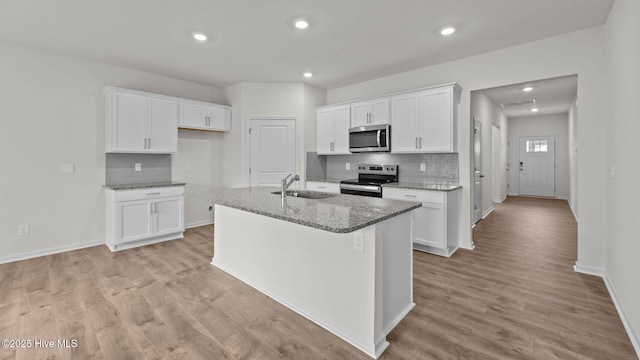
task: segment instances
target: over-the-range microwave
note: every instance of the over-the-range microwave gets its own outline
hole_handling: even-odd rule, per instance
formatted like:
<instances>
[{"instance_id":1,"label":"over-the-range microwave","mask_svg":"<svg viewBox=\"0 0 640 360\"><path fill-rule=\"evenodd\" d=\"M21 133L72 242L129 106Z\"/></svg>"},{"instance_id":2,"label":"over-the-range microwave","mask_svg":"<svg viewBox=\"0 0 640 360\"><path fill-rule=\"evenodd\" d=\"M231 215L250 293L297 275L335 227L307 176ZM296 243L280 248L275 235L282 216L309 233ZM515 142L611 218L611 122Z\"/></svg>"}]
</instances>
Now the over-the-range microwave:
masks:
<instances>
[{"instance_id":1,"label":"over-the-range microwave","mask_svg":"<svg viewBox=\"0 0 640 360\"><path fill-rule=\"evenodd\" d=\"M349 151L353 153L362 152L390 152L390 125L386 124L387 125L375 125L354 127L349 130Z\"/></svg>"}]
</instances>

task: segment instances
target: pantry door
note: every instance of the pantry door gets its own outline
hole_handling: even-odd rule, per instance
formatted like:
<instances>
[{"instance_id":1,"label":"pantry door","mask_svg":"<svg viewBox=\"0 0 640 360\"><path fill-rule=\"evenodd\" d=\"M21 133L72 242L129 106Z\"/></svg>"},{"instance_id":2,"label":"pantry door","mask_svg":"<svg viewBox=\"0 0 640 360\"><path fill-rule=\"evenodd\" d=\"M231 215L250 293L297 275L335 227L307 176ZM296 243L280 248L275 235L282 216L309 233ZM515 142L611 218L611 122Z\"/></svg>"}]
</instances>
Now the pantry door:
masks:
<instances>
[{"instance_id":1,"label":"pantry door","mask_svg":"<svg viewBox=\"0 0 640 360\"><path fill-rule=\"evenodd\" d=\"M555 140L555 136L538 136L534 137L520 137L519 165L519 191L520 195L534 196L555 197L556 169Z\"/></svg>"},{"instance_id":2,"label":"pantry door","mask_svg":"<svg viewBox=\"0 0 640 360\"><path fill-rule=\"evenodd\" d=\"M251 186L269 186L280 187L280 180L290 174L296 174L296 122L295 118L251 118L250 121L249 139L250 137L250 182ZM298 188L298 181L292 188Z\"/></svg>"}]
</instances>

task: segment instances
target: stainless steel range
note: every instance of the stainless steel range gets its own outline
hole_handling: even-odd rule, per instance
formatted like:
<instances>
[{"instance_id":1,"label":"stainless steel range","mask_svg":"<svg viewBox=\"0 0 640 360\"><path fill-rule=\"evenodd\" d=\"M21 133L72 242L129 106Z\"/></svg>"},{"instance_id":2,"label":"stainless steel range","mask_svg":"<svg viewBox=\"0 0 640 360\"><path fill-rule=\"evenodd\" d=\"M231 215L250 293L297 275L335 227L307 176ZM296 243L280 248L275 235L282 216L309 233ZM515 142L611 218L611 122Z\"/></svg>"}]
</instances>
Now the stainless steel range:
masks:
<instances>
[{"instance_id":1,"label":"stainless steel range","mask_svg":"<svg viewBox=\"0 0 640 360\"><path fill-rule=\"evenodd\" d=\"M348 194L382 198L382 184L385 184L398 181L398 165L385 165L363 164L358 164L358 179L344 180L340 182L340 192L343 194Z\"/></svg>"}]
</instances>

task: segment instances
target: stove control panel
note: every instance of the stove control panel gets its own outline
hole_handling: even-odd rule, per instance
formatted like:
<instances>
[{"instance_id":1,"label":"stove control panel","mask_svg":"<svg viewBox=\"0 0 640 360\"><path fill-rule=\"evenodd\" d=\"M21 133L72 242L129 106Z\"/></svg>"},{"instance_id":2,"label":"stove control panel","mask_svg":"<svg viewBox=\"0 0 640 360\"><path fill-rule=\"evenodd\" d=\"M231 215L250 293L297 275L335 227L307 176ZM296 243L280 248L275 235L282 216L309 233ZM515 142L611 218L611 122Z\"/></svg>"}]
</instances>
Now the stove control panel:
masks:
<instances>
[{"instance_id":1,"label":"stove control panel","mask_svg":"<svg viewBox=\"0 0 640 360\"><path fill-rule=\"evenodd\" d=\"M358 164L358 174L365 174L388 175L398 175L398 165L387 165L365 164Z\"/></svg>"}]
</instances>

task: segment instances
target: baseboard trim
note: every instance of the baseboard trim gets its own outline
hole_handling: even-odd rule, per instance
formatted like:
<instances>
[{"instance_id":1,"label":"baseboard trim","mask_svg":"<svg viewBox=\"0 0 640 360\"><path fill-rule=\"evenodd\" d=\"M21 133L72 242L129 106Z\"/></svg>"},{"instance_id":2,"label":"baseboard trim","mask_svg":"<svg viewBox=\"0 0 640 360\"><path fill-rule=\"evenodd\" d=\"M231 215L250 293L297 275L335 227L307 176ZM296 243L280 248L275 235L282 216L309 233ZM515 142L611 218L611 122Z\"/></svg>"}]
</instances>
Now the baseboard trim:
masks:
<instances>
[{"instance_id":1,"label":"baseboard trim","mask_svg":"<svg viewBox=\"0 0 640 360\"><path fill-rule=\"evenodd\" d=\"M199 221L186 224L185 225L185 229L188 229L203 226L210 225L214 223L214 221L212 220L202 220L204 221Z\"/></svg>"},{"instance_id":2,"label":"baseboard trim","mask_svg":"<svg viewBox=\"0 0 640 360\"><path fill-rule=\"evenodd\" d=\"M622 305L619 300L606 272L604 273L603 279L612 300L618 313L620 318L633 346L637 356L640 358L640 339L636 335L623 309Z\"/></svg>"},{"instance_id":3,"label":"baseboard trim","mask_svg":"<svg viewBox=\"0 0 640 360\"><path fill-rule=\"evenodd\" d=\"M617 296L613 286L610 281L607 273L603 269L581 265L576 262L574 266L574 271L590 275L598 276L602 278L608 291L624 327L638 357L640 358L640 339L636 335Z\"/></svg>"},{"instance_id":4,"label":"baseboard trim","mask_svg":"<svg viewBox=\"0 0 640 360\"><path fill-rule=\"evenodd\" d=\"M576 221L577 224L578 222L578 217L576 212L574 208L572 203L569 201L567 201L569 205L570 209L571 210Z\"/></svg>"},{"instance_id":5,"label":"baseboard trim","mask_svg":"<svg viewBox=\"0 0 640 360\"><path fill-rule=\"evenodd\" d=\"M495 210L495 206L491 206L484 214L483 212L482 219L484 219L491 213Z\"/></svg>"},{"instance_id":6,"label":"baseboard trim","mask_svg":"<svg viewBox=\"0 0 640 360\"><path fill-rule=\"evenodd\" d=\"M602 277L605 275L604 269L578 264L578 262L576 262L574 266L574 271L580 273L597 276Z\"/></svg>"},{"instance_id":7,"label":"baseboard trim","mask_svg":"<svg viewBox=\"0 0 640 360\"><path fill-rule=\"evenodd\" d=\"M75 244L67 245L45 249L27 252L14 255L0 257L0 264L8 263L18 261L34 258L51 255L59 253L81 249L105 244L105 240L97 240L93 241Z\"/></svg>"}]
</instances>

